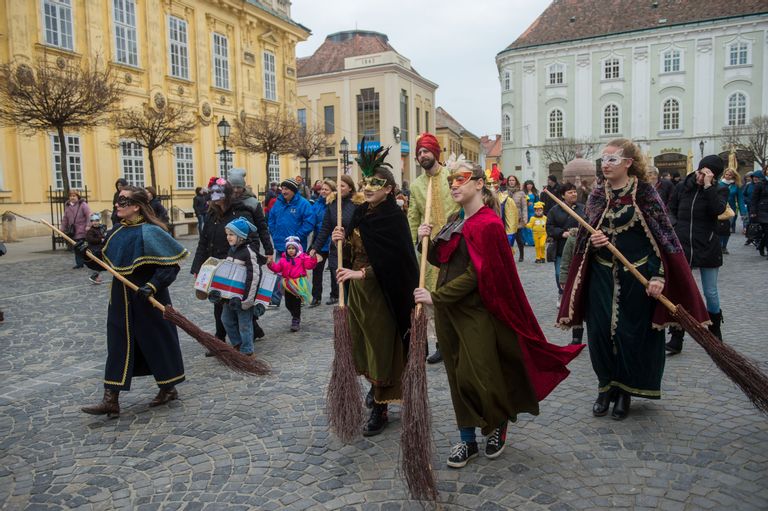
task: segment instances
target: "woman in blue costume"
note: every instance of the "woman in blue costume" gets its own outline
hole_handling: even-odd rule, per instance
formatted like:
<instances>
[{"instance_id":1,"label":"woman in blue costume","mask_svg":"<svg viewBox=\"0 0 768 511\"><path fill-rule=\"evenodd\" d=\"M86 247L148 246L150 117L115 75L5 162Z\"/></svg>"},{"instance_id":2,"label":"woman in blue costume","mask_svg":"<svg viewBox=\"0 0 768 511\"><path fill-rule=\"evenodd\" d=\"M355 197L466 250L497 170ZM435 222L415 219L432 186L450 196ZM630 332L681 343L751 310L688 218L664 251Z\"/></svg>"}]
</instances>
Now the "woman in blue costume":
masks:
<instances>
[{"instance_id":1,"label":"woman in blue costume","mask_svg":"<svg viewBox=\"0 0 768 511\"><path fill-rule=\"evenodd\" d=\"M528 218L532 218L535 214L534 209L534 204L539 201L539 194L532 179L524 182L523 189L527 199ZM525 245L532 246L534 245L532 230L526 227L522 229L522 234Z\"/></svg>"},{"instance_id":2,"label":"woman in blue costume","mask_svg":"<svg viewBox=\"0 0 768 511\"><path fill-rule=\"evenodd\" d=\"M112 281L107 323L107 357L104 382L105 391L102 401L95 405L82 408L83 412L96 415L106 415L111 418L119 415L118 392L130 390L133 376L153 375L160 390L149 406L159 406L177 398L178 394L175 386L185 379L183 364L176 327L164 319L161 311L152 306L148 298L154 297L163 304L171 304L168 288L180 270L179 263L188 254L187 250L169 235L165 226L154 216L146 190L130 186L121 190L115 205L119 222L108 235L100 252L96 254L120 274L140 288L135 292L116 279ZM89 260L88 265L95 270L102 269L94 262ZM84 251L86 247L79 243L76 249Z\"/></svg>"}]
</instances>

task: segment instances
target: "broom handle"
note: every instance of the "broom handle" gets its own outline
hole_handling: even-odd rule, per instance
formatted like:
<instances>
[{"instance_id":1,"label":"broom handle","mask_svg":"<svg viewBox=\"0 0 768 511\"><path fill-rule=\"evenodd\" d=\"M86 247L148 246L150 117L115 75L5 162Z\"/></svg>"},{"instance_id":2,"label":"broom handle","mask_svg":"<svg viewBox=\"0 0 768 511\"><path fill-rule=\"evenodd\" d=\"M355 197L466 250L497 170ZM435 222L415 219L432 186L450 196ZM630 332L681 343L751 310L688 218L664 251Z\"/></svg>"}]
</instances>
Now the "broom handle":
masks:
<instances>
[{"instance_id":1,"label":"broom handle","mask_svg":"<svg viewBox=\"0 0 768 511\"><path fill-rule=\"evenodd\" d=\"M614 245L609 242L606 247L627 269L636 278L647 288L649 282L636 268ZM571 208L553 194L548 189L543 189L542 192L548 195L566 212L575 219L586 229L592 234L600 232L594 228ZM663 295L659 295L658 299L670 312L675 313L678 309L670 300Z\"/></svg>"},{"instance_id":2,"label":"broom handle","mask_svg":"<svg viewBox=\"0 0 768 511\"><path fill-rule=\"evenodd\" d=\"M337 209L337 227L343 227L342 218L341 178L342 174L342 169L341 158L337 158L337 191L336 195ZM336 241L337 249L338 264L337 265L338 269L343 269L343 240ZM343 308L345 304L344 282L339 287L339 307ZM336 278L335 274L332 278Z\"/></svg>"},{"instance_id":3,"label":"broom handle","mask_svg":"<svg viewBox=\"0 0 768 511\"><path fill-rule=\"evenodd\" d=\"M429 236L424 236L421 241L420 269L419 278L419 288L424 288L426 277L427 255L429 246L430 238ZM431 216L432 198L433 177L429 176L427 185L425 211L423 223L428 223ZM416 306L415 313L417 315L421 312L422 304L418 303Z\"/></svg>"},{"instance_id":4,"label":"broom handle","mask_svg":"<svg viewBox=\"0 0 768 511\"><path fill-rule=\"evenodd\" d=\"M94 255L90 250L86 250L84 254L104 269L113 275L116 279L120 280L123 284L134 291L137 291L139 287L117 272L106 263ZM61 236L70 244L74 247L76 242L59 229L52 225L44 219L40 219L40 222L46 225L55 232ZM151 304L164 313L166 307L153 297L148 297Z\"/></svg>"}]
</instances>

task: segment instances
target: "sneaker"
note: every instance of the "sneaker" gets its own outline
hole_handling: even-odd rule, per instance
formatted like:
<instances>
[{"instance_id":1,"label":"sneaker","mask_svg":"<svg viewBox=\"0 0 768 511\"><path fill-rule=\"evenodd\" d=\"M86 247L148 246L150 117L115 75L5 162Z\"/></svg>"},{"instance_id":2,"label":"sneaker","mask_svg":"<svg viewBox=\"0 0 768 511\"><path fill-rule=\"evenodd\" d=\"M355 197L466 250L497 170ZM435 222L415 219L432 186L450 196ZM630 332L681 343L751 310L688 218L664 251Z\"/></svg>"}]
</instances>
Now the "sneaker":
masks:
<instances>
[{"instance_id":1,"label":"sneaker","mask_svg":"<svg viewBox=\"0 0 768 511\"><path fill-rule=\"evenodd\" d=\"M325 302L327 306L328 305L334 305L338 303L338 298L336 297L331 297Z\"/></svg>"},{"instance_id":2,"label":"sneaker","mask_svg":"<svg viewBox=\"0 0 768 511\"><path fill-rule=\"evenodd\" d=\"M505 448L506 444L507 422L503 426L495 429L486 439L485 454L486 458L494 459L501 455Z\"/></svg>"},{"instance_id":3,"label":"sneaker","mask_svg":"<svg viewBox=\"0 0 768 511\"><path fill-rule=\"evenodd\" d=\"M102 284L103 282L99 276L97 275L91 275L88 279L91 283L95 285Z\"/></svg>"},{"instance_id":4,"label":"sneaker","mask_svg":"<svg viewBox=\"0 0 768 511\"><path fill-rule=\"evenodd\" d=\"M446 464L452 468L461 468L465 466L470 459L478 455L478 447L476 442L467 443L462 441L452 447L451 453Z\"/></svg>"},{"instance_id":5,"label":"sneaker","mask_svg":"<svg viewBox=\"0 0 768 511\"><path fill-rule=\"evenodd\" d=\"M319 299L313 299L309 305L310 308L313 308L318 306L321 305L321 300Z\"/></svg>"},{"instance_id":6,"label":"sneaker","mask_svg":"<svg viewBox=\"0 0 768 511\"><path fill-rule=\"evenodd\" d=\"M300 319L296 318L293 318L291 324L290 331L293 332L298 332L300 329Z\"/></svg>"}]
</instances>

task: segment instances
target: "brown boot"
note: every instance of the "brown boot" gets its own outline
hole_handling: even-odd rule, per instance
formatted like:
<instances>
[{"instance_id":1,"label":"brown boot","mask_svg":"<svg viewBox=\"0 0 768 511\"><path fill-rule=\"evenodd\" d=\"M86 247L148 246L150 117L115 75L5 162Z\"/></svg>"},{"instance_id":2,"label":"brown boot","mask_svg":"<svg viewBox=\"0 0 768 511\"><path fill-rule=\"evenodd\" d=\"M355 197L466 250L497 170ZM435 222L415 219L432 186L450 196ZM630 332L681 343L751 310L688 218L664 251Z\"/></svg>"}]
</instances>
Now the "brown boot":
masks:
<instances>
[{"instance_id":1,"label":"brown boot","mask_svg":"<svg viewBox=\"0 0 768 511\"><path fill-rule=\"evenodd\" d=\"M162 405L167 403L178 398L178 391L173 387L168 388L161 388L155 398L150 402L149 407L154 407Z\"/></svg>"},{"instance_id":2,"label":"brown boot","mask_svg":"<svg viewBox=\"0 0 768 511\"><path fill-rule=\"evenodd\" d=\"M109 389L105 389L103 397L101 402L95 405L81 408L83 412L94 415L102 415L106 414L108 418L114 418L118 417L120 412L118 400L119 391Z\"/></svg>"}]
</instances>

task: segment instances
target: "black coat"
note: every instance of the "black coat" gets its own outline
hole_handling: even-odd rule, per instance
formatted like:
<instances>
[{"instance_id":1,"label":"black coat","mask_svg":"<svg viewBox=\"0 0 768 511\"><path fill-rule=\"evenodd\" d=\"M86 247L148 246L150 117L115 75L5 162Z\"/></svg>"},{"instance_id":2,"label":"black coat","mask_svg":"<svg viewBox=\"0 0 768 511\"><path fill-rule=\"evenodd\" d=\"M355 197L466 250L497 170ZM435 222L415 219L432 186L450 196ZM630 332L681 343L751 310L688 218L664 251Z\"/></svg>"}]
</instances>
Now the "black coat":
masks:
<instances>
[{"instance_id":1,"label":"black coat","mask_svg":"<svg viewBox=\"0 0 768 511\"><path fill-rule=\"evenodd\" d=\"M548 216L551 209L557 205L553 198L547 194L542 193L540 198L544 203L544 214L549 218ZM546 185L543 190L547 190L554 194L557 198L562 200L562 195L560 191L560 184L556 184L552 187Z\"/></svg>"},{"instance_id":2,"label":"black coat","mask_svg":"<svg viewBox=\"0 0 768 511\"><path fill-rule=\"evenodd\" d=\"M208 207L207 202L208 198L204 195L197 194L193 199L193 208L196 216L200 217L205 215L207 211Z\"/></svg>"},{"instance_id":3,"label":"black coat","mask_svg":"<svg viewBox=\"0 0 768 511\"><path fill-rule=\"evenodd\" d=\"M547 236L555 240L557 244L557 256L562 256L563 250L568 239L563 237L563 233L568 230L575 227L579 227L578 221L560 207L560 205L555 204L550 210L547 216L546 228ZM583 218L586 218L584 204L576 203L573 208L577 214Z\"/></svg>"},{"instance_id":4,"label":"black coat","mask_svg":"<svg viewBox=\"0 0 768 511\"><path fill-rule=\"evenodd\" d=\"M756 214L758 223L764 224L768 223L768 182L765 180L761 180L754 188L751 200L750 214Z\"/></svg>"},{"instance_id":5,"label":"black coat","mask_svg":"<svg viewBox=\"0 0 768 511\"><path fill-rule=\"evenodd\" d=\"M167 225L169 222L169 217L168 213L166 209L158 198L154 198L150 201L150 205L156 216L160 220Z\"/></svg>"},{"instance_id":6,"label":"black coat","mask_svg":"<svg viewBox=\"0 0 768 511\"><path fill-rule=\"evenodd\" d=\"M254 219L249 208L245 207L242 203L233 203L227 211L220 218L217 214L216 208L210 208L206 216L202 233L201 233L191 269L191 274L197 274L200 268L207 258L211 257L222 259L226 258L230 247L226 237L225 226L234 219L240 217L246 218L249 222L254 223Z\"/></svg>"},{"instance_id":7,"label":"black coat","mask_svg":"<svg viewBox=\"0 0 768 511\"><path fill-rule=\"evenodd\" d=\"M717 231L718 223L717 217L725 211L728 197L728 188L716 182L706 189L696 183L696 173L692 173L677 185L668 206L668 210L677 235L680 241L689 264L692 267L713 268L722 266L722 249Z\"/></svg>"},{"instance_id":8,"label":"black coat","mask_svg":"<svg viewBox=\"0 0 768 511\"><path fill-rule=\"evenodd\" d=\"M674 191L675 187L674 183L670 180L663 179L659 179L657 183L654 186L663 204L668 207L669 202Z\"/></svg>"},{"instance_id":9,"label":"black coat","mask_svg":"<svg viewBox=\"0 0 768 511\"><path fill-rule=\"evenodd\" d=\"M327 240L331 235L333 230L337 225L337 204L335 200L327 206L322 225L312 244L312 249L319 253ZM347 233L351 224L353 215L357 205L348 197L342 200L342 225ZM336 245L331 241L330 250L331 257L337 257Z\"/></svg>"}]
</instances>

